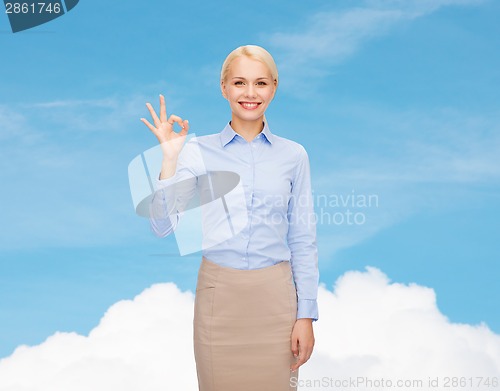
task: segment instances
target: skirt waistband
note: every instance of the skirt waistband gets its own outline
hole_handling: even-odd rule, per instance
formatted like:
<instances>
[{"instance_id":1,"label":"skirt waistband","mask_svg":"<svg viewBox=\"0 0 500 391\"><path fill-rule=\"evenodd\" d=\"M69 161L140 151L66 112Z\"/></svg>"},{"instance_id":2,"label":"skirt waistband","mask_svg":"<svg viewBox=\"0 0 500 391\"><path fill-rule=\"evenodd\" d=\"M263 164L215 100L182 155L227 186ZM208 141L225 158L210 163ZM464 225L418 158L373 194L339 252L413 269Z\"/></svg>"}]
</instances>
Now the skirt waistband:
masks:
<instances>
[{"instance_id":1,"label":"skirt waistband","mask_svg":"<svg viewBox=\"0 0 500 391\"><path fill-rule=\"evenodd\" d=\"M291 273L291 269L290 262L285 260L273 265L257 269L238 269L220 265L202 256L202 262L200 266L200 271L207 272L211 274L219 275L223 274L230 278L236 278L240 277L251 278L259 278L266 277L273 278L273 276L280 275L282 276L285 269L285 273Z\"/></svg>"}]
</instances>

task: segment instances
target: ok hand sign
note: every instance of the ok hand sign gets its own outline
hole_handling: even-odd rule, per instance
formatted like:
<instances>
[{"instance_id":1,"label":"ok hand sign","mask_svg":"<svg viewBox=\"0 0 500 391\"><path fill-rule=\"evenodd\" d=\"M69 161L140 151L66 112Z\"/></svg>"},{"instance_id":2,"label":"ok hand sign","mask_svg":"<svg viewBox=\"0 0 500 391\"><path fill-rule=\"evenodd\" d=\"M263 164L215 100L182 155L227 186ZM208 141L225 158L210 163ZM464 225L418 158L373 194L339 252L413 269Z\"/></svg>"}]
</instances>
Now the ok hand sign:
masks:
<instances>
[{"instance_id":1,"label":"ok hand sign","mask_svg":"<svg viewBox=\"0 0 500 391\"><path fill-rule=\"evenodd\" d=\"M154 121L154 126L144 118L140 119L153 133L157 138L161 145L165 159L172 159L176 160L183 146L185 138L189 129L189 124L187 120L183 120L178 116L173 114L167 119L166 105L164 96L160 94L160 119L150 103L145 103ZM178 123L182 128L180 132L178 133L174 131L174 123Z\"/></svg>"}]
</instances>

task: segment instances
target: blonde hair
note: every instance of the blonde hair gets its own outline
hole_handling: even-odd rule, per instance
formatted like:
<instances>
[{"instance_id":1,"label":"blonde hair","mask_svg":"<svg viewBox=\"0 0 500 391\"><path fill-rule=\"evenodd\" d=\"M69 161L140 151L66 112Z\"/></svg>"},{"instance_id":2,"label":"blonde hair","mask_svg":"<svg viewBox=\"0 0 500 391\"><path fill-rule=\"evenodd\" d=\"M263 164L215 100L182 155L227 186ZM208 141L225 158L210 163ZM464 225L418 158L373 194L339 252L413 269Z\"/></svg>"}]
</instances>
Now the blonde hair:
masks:
<instances>
[{"instance_id":1,"label":"blonde hair","mask_svg":"<svg viewBox=\"0 0 500 391\"><path fill-rule=\"evenodd\" d=\"M246 56L250 58L261 62L266 65L270 72L273 80L276 82L276 89L279 81L277 66L271 54L266 50L260 46L254 45L245 45L237 48L232 51L226 58L222 65L220 79L221 83L226 80L229 69L232 62L235 59L242 56ZM264 122L267 122L265 115L264 116Z\"/></svg>"}]
</instances>

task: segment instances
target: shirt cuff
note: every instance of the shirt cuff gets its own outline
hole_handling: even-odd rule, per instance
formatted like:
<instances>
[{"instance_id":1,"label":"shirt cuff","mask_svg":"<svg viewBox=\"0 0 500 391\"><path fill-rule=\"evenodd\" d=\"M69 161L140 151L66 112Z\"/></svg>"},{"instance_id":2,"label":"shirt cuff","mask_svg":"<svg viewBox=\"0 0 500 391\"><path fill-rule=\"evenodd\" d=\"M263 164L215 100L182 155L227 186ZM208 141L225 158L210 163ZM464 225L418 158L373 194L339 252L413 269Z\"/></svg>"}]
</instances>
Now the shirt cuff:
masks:
<instances>
[{"instance_id":1,"label":"shirt cuff","mask_svg":"<svg viewBox=\"0 0 500 391\"><path fill-rule=\"evenodd\" d=\"M171 218L176 209L175 208L176 203L175 194L176 184L178 180L178 175L176 172L173 176L166 179L160 179L161 173L156 177L154 178L155 184L155 190L150 211L150 217L163 219L166 218Z\"/></svg>"},{"instance_id":2,"label":"shirt cuff","mask_svg":"<svg viewBox=\"0 0 500 391\"><path fill-rule=\"evenodd\" d=\"M176 183L178 179L178 173L176 172L173 176L165 179L160 179L161 173L155 178L156 188L157 189L162 189L167 187Z\"/></svg>"},{"instance_id":3,"label":"shirt cuff","mask_svg":"<svg viewBox=\"0 0 500 391\"><path fill-rule=\"evenodd\" d=\"M297 319L304 318L312 318L313 322L317 321L319 317L318 313L318 309L317 300L307 299L299 299L297 304Z\"/></svg>"}]
</instances>

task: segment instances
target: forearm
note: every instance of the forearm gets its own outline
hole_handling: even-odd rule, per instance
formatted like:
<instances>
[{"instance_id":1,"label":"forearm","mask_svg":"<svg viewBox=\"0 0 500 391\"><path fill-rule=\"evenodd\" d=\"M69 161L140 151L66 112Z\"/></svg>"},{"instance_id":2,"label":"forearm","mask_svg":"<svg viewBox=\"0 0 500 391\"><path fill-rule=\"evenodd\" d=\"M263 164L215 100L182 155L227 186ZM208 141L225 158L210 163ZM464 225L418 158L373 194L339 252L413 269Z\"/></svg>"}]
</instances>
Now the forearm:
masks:
<instances>
[{"instance_id":1,"label":"forearm","mask_svg":"<svg viewBox=\"0 0 500 391\"><path fill-rule=\"evenodd\" d=\"M177 158L173 159L163 158L161 169L156 186L158 189L153 196L150 206L150 226L153 233L160 237L164 237L172 233L175 228L171 220L171 216L175 208L175 185L174 177L176 173L177 163Z\"/></svg>"},{"instance_id":2,"label":"forearm","mask_svg":"<svg viewBox=\"0 0 500 391\"><path fill-rule=\"evenodd\" d=\"M296 286L298 300L297 303L297 319L310 319L315 322L319 317L318 310L317 296L319 280L319 272L317 268L317 260L316 256L310 256L302 258L301 256L295 258L293 265L293 273Z\"/></svg>"},{"instance_id":3,"label":"forearm","mask_svg":"<svg viewBox=\"0 0 500 391\"><path fill-rule=\"evenodd\" d=\"M172 223L171 218L171 214L168 209L165 194L165 189L160 189L155 192L151 201L150 206L150 216L149 218L151 231L158 237L164 237L172 233L175 227Z\"/></svg>"},{"instance_id":4,"label":"forearm","mask_svg":"<svg viewBox=\"0 0 500 391\"><path fill-rule=\"evenodd\" d=\"M159 179L161 180L170 178L175 175L177 166L177 158L164 158L162 162L161 171Z\"/></svg>"}]
</instances>

